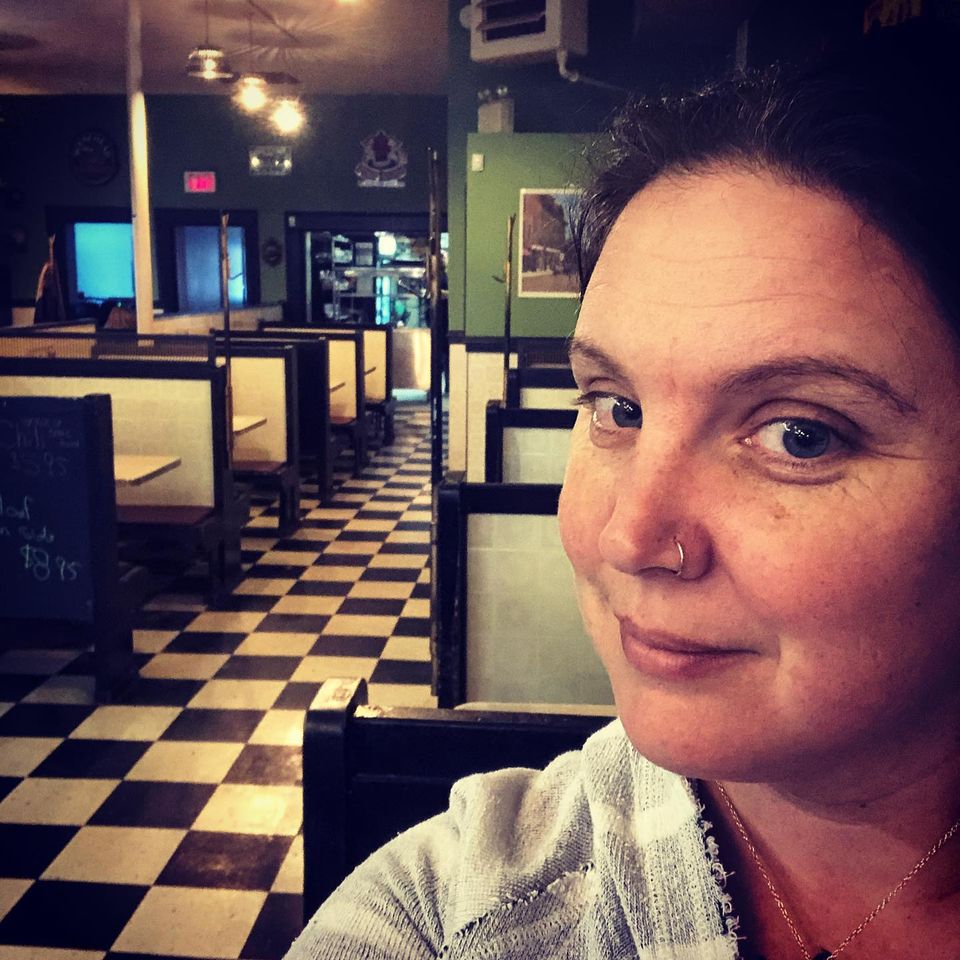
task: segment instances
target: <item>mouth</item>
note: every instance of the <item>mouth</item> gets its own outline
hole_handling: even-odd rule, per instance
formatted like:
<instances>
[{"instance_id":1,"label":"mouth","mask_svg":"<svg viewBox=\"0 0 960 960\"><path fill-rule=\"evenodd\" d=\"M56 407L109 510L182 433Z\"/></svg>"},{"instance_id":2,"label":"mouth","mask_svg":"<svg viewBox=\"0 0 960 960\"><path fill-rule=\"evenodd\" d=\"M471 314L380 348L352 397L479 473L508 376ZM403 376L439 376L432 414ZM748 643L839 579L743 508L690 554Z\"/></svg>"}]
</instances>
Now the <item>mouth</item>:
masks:
<instances>
[{"instance_id":1,"label":"mouth","mask_svg":"<svg viewBox=\"0 0 960 960\"><path fill-rule=\"evenodd\" d=\"M753 652L747 649L642 628L625 618L618 617L622 650L627 661L634 669L646 676L661 680L685 680L706 677L727 669L739 663Z\"/></svg>"}]
</instances>

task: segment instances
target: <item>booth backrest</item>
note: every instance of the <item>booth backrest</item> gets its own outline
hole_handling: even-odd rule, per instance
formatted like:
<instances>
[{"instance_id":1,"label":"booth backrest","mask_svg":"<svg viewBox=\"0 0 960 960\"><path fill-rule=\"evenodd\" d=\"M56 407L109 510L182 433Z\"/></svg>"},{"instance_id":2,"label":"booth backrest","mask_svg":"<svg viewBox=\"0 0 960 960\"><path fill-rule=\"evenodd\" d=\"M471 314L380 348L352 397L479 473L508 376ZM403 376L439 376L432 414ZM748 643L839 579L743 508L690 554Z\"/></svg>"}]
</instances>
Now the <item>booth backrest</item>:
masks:
<instances>
[{"instance_id":1,"label":"booth backrest","mask_svg":"<svg viewBox=\"0 0 960 960\"><path fill-rule=\"evenodd\" d=\"M154 317L151 332L159 334L190 334L205 335L212 329L222 330L224 326L223 310L188 313L163 314ZM278 305L265 305L267 306L231 307L231 330L256 330L258 323L265 321L276 321L282 314L282 308Z\"/></svg>"},{"instance_id":2,"label":"booth backrest","mask_svg":"<svg viewBox=\"0 0 960 960\"><path fill-rule=\"evenodd\" d=\"M331 417L355 420L358 416L357 341L352 338L328 338L329 372L329 384L344 383L343 387L330 393L330 405Z\"/></svg>"},{"instance_id":3,"label":"booth backrest","mask_svg":"<svg viewBox=\"0 0 960 960\"><path fill-rule=\"evenodd\" d=\"M296 355L292 347L245 344L231 346L231 379L234 415L257 414L266 417L266 424L234 438L234 459L242 461L296 462L298 458L297 409L297 378Z\"/></svg>"},{"instance_id":4,"label":"booth backrest","mask_svg":"<svg viewBox=\"0 0 960 960\"><path fill-rule=\"evenodd\" d=\"M357 679L330 679L324 683L307 713L303 746L304 918L305 922L354 867L401 831L447 809L451 785L467 775L509 767L542 768L561 753L581 748L587 737L610 722L609 717L434 709L367 707L365 682Z\"/></svg>"},{"instance_id":5,"label":"booth backrest","mask_svg":"<svg viewBox=\"0 0 960 960\"><path fill-rule=\"evenodd\" d=\"M390 399L392 395L392 340L393 328L388 326L372 326L349 325L296 327L282 325L264 324L261 329L265 332L296 334L316 334L336 336L355 331L361 331L363 335L364 369L374 368L371 373L365 375L365 398L367 402L377 403Z\"/></svg>"},{"instance_id":6,"label":"booth backrest","mask_svg":"<svg viewBox=\"0 0 960 960\"><path fill-rule=\"evenodd\" d=\"M560 485L455 483L447 480L436 488L436 533L431 604L431 626L438 701L443 708L470 701L606 704L613 702L607 676L584 630L577 605L572 570L561 546L556 519Z\"/></svg>"},{"instance_id":7,"label":"booth backrest","mask_svg":"<svg viewBox=\"0 0 960 960\"><path fill-rule=\"evenodd\" d=\"M570 409L572 402L576 399L578 392L571 370L567 367L518 367L509 371L507 377L507 405L511 407L546 409Z\"/></svg>"},{"instance_id":8,"label":"booth backrest","mask_svg":"<svg viewBox=\"0 0 960 960\"><path fill-rule=\"evenodd\" d=\"M485 482L530 483L562 483L572 434L577 415L575 410L508 408L499 401L493 400L488 402L486 426Z\"/></svg>"},{"instance_id":9,"label":"booth backrest","mask_svg":"<svg viewBox=\"0 0 960 960\"><path fill-rule=\"evenodd\" d=\"M114 448L117 453L175 455L182 461L179 467L142 485L118 487L117 502L123 505L182 505L219 507L222 501L222 477L226 435L224 370L213 366L191 362L169 362L102 360L20 360L0 358L0 395L79 397L93 392L111 396Z\"/></svg>"}]
</instances>

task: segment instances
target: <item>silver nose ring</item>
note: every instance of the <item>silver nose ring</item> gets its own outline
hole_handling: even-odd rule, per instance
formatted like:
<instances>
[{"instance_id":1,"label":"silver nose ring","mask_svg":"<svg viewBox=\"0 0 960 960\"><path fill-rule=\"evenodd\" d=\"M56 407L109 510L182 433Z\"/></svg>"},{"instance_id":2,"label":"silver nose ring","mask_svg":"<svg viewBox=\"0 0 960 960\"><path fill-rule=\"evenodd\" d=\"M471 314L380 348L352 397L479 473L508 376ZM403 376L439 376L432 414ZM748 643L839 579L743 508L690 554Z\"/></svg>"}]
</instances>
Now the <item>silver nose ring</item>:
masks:
<instances>
[{"instance_id":1,"label":"silver nose ring","mask_svg":"<svg viewBox=\"0 0 960 960\"><path fill-rule=\"evenodd\" d=\"M676 577L681 577L683 570L685 558L684 548L678 538L674 537L674 542L677 548L679 556L679 564L677 568L674 572Z\"/></svg>"}]
</instances>

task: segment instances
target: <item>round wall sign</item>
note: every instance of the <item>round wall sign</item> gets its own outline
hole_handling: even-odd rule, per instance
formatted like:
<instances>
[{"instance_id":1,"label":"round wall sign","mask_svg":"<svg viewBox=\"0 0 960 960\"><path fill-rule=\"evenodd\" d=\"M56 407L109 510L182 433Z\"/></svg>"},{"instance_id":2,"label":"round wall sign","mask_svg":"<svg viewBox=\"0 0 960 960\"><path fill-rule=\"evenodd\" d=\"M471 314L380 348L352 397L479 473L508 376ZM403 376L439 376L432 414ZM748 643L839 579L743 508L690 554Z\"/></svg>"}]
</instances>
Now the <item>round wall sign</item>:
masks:
<instances>
[{"instance_id":1,"label":"round wall sign","mask_svg":"<svg viewBox=\"0 0 960 960\"><path fill-rule=\"evenodd\" d=\"M101 130L89 129L77 135L71 143L69 151L69 163L71 171L78 180L86 185L97 186L106 184L115 176L119 168L119 160L116 144L110 136Z\"/></svg>"},{"instance_id":2,"label":"round wall sign","mask_svg":"<svg viewBox=\"0 0 960 960\"><path fill-rule=\"evenodd\" d=\"M261 254L262 258L266 264L272 267L276 267L282 262L283 256L283 247L276 238L270 237L263 241L261 245Z\"/></svg>"}]
</instances>

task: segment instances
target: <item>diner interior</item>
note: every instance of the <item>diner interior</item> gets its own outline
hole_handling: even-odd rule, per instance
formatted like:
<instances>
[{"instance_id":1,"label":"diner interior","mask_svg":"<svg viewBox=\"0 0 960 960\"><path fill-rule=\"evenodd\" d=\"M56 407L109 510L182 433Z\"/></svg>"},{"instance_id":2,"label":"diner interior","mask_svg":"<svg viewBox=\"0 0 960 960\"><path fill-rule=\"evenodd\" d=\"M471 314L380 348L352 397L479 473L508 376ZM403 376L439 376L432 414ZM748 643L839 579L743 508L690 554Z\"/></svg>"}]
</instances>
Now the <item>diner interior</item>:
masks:
<instances>
[{"instance_id":1,"label":"diner interior","mask_svg":"<svg viewBox=\"0 0 960 960\"><path fill-rule=\"evenodd\" d=\"M317 904L364 855L407 825L441 808L453 778L508 763L542 763L613 716L611 689L582 628L555 519L576 395L564 346L578 313L576 261L569 251L577 188L589 176L591 152L611 114L633 93L654 95L847 44L911 17L951 17L946 0L300 0L7 0L0 8L0 959L281 958Z\"/></svg>"}]
</instances>

